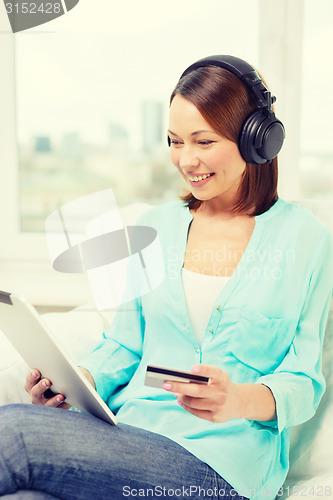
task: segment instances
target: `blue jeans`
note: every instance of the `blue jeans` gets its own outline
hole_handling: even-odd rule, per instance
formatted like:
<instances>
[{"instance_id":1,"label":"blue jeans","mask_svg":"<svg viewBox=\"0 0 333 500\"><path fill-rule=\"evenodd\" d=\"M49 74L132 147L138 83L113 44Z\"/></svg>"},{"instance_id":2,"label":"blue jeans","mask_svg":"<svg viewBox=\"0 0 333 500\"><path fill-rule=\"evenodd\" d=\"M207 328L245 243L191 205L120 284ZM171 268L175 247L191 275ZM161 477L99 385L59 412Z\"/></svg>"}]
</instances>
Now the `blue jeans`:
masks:
<instances>
[{"instance_id":1,"label":"blue jeans","mask_svg":"<svg viewBox=\"0 0 333 500\"><path fill-rule=\"evenodd\" d=\"M29 405L10 405L0 407L0 496L10 499L41 500L56 498L70 500L117 500L136 497L157 498L225 499L230 498L234 500L243 499L215 471L172 440L144 430L123 424L112 426L90 415L58 409Z\"/></svg>"}]
</instances>

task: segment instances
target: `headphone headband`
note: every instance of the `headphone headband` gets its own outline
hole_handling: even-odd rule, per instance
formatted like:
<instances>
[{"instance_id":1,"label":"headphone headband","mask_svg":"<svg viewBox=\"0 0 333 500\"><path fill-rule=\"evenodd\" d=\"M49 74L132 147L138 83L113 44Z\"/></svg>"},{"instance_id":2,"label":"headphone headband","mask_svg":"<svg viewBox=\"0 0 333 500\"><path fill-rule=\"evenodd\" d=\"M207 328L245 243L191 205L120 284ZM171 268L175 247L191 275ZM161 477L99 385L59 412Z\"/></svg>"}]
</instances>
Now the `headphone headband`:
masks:
<instances>
[{"instance_id":1,"label":"headphone headband","mask_svg":"<svg viewBox=\"0 0 333 500\"><path fill-rule=\"evenodd\" d=\"M257 100L257 107L260 109L264 109L271 110L271 105L276 101L276 97L271 95L271 93L264 84L257 72L249 63L239 58L228 55L216 55L203 58L189 66L181 75L180 79L197 68L211 66L216 66L221 67L233 73L253 92Z\"/></svg>"}]
</instances>

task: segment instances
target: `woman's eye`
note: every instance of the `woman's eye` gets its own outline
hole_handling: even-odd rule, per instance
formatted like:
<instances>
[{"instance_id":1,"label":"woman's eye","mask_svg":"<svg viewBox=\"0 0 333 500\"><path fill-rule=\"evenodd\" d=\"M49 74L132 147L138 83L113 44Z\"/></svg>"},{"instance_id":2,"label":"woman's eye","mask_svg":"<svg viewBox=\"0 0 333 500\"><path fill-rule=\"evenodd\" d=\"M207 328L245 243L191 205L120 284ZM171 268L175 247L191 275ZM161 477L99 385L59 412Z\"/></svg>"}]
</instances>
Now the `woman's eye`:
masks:
<instances>
[{"instance_id":1,"label":"woman's eye","mask_svg":"<svg viewBox=\"0 0 333 500\"><path fill-rule=\"evenodd\" d=\"M203 140L198 142L200 143L198 144L205 146L210 145L214 143L214 141L208 140L205 141Z\"/></svg>"},{"instance_id":2,"label":"woman's eye","mask_svg":"<svg viewBox=\"0 0 333 500\"><path fill-rule=\"evenodd\" d=\"M181 143L182 142L175 139L171 139L170 142L172 144L176 145L180 145Z\"/></svg>"}]
</instances>

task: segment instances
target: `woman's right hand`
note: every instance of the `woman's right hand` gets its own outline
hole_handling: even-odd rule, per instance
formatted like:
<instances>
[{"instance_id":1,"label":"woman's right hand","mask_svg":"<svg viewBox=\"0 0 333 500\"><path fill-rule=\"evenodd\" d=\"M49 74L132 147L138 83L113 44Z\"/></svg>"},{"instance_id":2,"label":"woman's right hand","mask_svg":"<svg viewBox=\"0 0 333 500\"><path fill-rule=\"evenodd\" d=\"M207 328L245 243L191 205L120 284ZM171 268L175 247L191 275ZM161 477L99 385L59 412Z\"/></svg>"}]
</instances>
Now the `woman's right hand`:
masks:
<instances>
[{"instance_id":1,"label":"woman's right hand","mask_svg":"<svg viewBox=\"0 0 333 500\"><path fill-rule=\"evenodd\" d=\"M51 389L52 386L51 381L45 378L41 378L41 374L37 369L33 369L26 377L25 389L28 394L30 394L31 402L32 404L45 406L52 407L56 407L64 409L68 409L72 406L65 402L65 397L61 394L57 394L53 393Z\"/></svg>"}]
</instances>

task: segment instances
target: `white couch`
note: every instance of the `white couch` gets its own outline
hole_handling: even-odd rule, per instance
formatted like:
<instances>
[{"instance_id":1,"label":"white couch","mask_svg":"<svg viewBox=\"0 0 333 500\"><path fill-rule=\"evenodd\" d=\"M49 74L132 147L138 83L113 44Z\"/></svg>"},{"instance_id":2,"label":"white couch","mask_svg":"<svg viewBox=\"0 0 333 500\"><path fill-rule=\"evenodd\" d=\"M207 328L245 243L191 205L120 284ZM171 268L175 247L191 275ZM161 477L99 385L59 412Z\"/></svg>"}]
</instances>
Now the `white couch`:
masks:
<instances>
[{"instance_id":1,"label":"white couch","mask_svg":"<svg viewBox=\"0 0 333 500\"><path fill-rule=\"evenodd\" d=\"M311 420L300 426L293 428L291 433L290 470L280 498L296 498L300 497L313 498L318 496L333 497L333 299L332 301L324 345L323 368L327 384L327 388L316 414ZM95 311L88 307L83 307L64 313L47 313L43 317L58 339L69 351L76 360L81 358L92 349L92 347L102 339L102 333L112 320L112 314L106 314ZM0 331L0 405L11 403L26 403L30 400L23 388L25 377L29 369L25 363ZM297 203L309 209L333 231L333 202L305 200Z\"/></svg>"}]
</instances>

